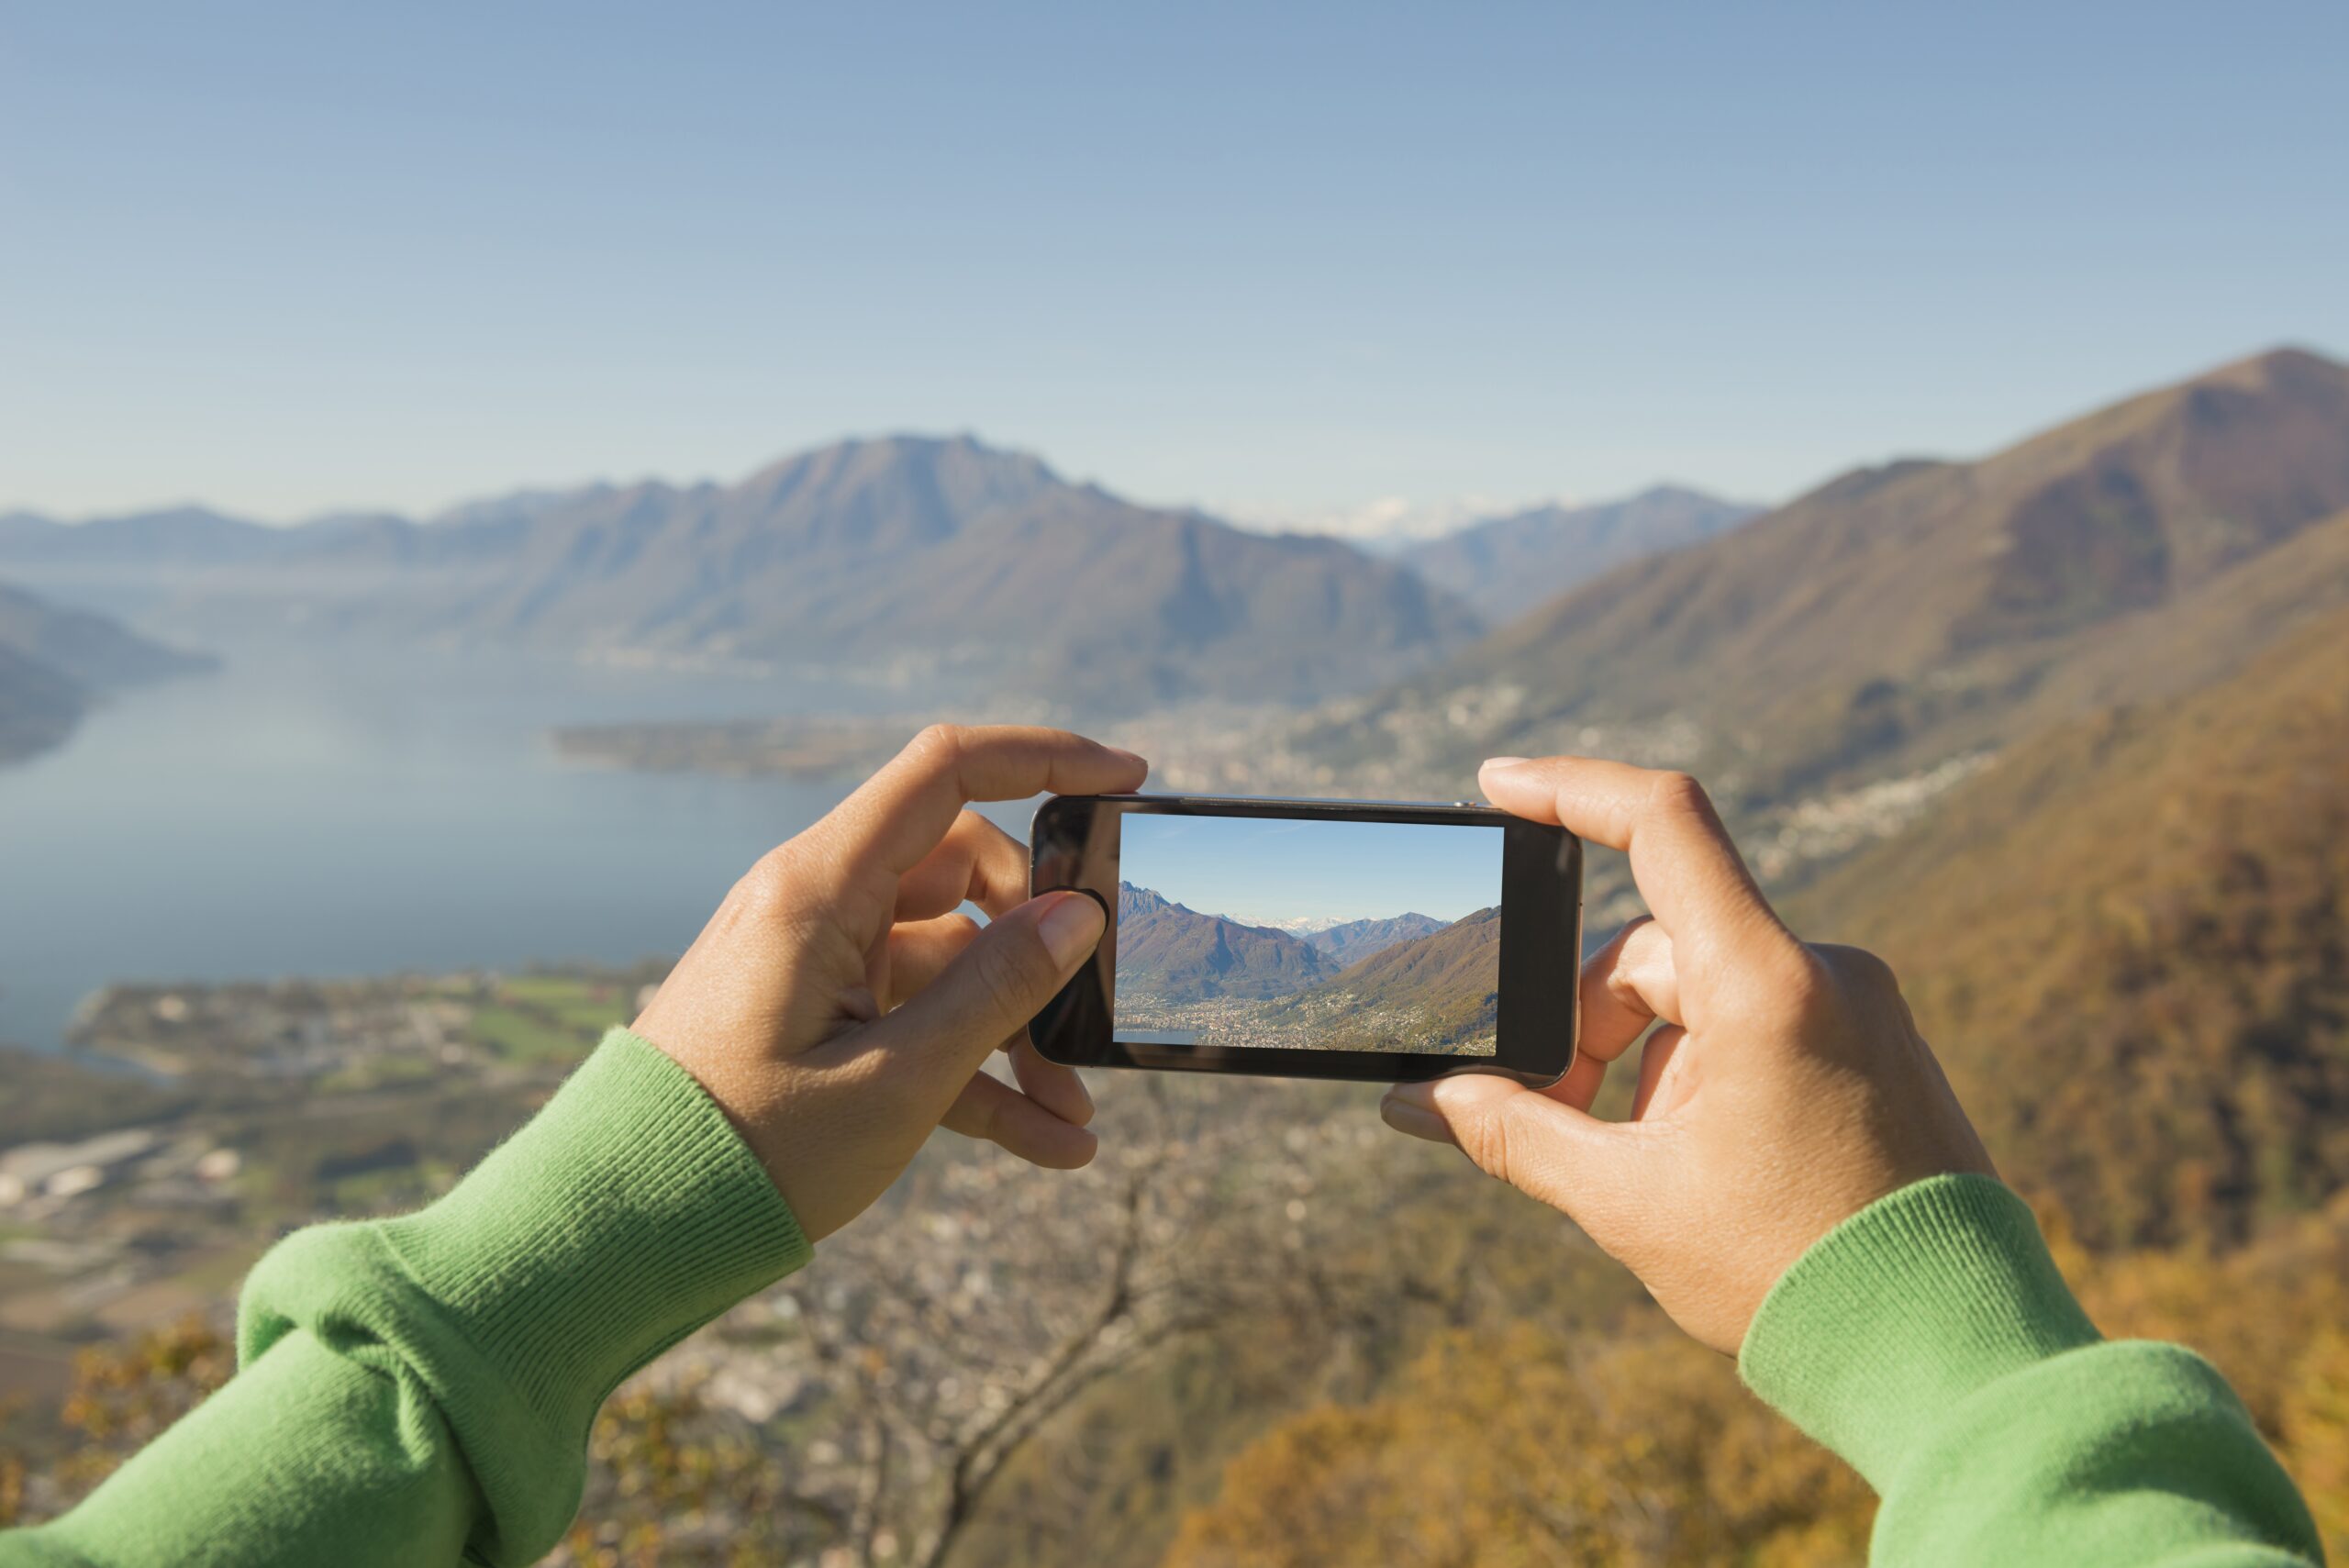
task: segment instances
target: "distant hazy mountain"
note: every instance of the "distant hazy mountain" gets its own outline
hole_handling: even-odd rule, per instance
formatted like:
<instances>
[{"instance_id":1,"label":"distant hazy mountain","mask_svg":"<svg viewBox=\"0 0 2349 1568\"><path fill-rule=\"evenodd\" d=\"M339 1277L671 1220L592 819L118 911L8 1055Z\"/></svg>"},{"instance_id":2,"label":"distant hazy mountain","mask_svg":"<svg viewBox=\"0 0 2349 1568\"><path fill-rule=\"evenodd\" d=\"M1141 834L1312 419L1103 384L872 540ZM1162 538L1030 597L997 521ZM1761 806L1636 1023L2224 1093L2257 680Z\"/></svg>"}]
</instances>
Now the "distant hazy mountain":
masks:
<instances>
[{"instance_id":1,"label":"distant hazy mountain","mask_svg":"<svg viewBox=\"0 0 2349 1568\"><path fill-rule=\"evenodd\" d=\"M1616 502L1585 506L1544 506L1475 523L1448 535L1401 550L1397 558L1434 584L1461 595L1491 621L1506 620L1630 561L1704 541L1755 516L1761 508L1666 484Z\"/></svg>"},{"instance_id":2,"label":"distant hazy mountain","mask_svg":"<svg viewBox=\"0 0 2349 1568\"><path fill-rule=\"evenodd\" d=\"M574 490L529 488L455 505L429 519L431 525L446 528L468 528L487 525L525 525L540 516L610 492L614 486L599 484Z\"/></svg>"},{"instance_id":3,"label":"distant hazy mountain","mask_svg":"<svg viewBox=\"0 0 2349 1568\"><path fill-rule=\"evenodd\" d=\"M0 560L19 570L57 563L147 570L242 564L273 558L284 545L285 532L191 506L68 525L22 511L0 517Z\"/></svg>"},{"instance_id":4,"label":"distant hazy mountain","mask_svg":"<svg viewBox=\"0 0 2349 1568\"><path fill-rule=\"evenodd\" d=\"M83 716L88 697L84 689L58 671L0 643L0 764L17 761L59 743L68 737Z\"/></svg>"},{"instance_id":5,"label":"distant hazy mountain","mask_svg":"<svg viewBox=\"0 0 2349 1568\"><path fill-rule=\"evenodd\" d=\"M48 666L85 688L101 689L129 686L217 667L208 656L185 653L150 641L108 617L52 603L6 584L0 584L0 644Z\"/></svg>"},{"instance_id":6,"label":"distant hazy mountain","mask_svg":"<svg viewBox=\"0 0 2349 1568\"><path fill-rule=\"evenodd\" d=\"M1152 890L1120 882L1116 938L1119 984L1178 1002L1216 998L1265 999L1287 995L1336 974L1339 966L1297 937L1268 928L1244 925L1168 901Z\"/></svg>"},{"instance_id":7,"label":"distant hazy mountain","mask_svg":"<svg viewBox=\"0 0 2349 1568\"><path fill-rule=\"evenodd\" d=\"M213 667L209 659L167 649L139 637L104 617L59 606L0 584L0 762L16 760L64 740L94 699L102 692Z\"/></svg>"},{"instance_id":8,"label":"distant hazy mountain","mask_svg":"<svg viewBox=\"0 0 2349 1568\"><path fill-rule=\"evenodd\" d=\"M1478 757L1571 749L1578 730L1598 724L1619 748L1676 727L1673 760L1736 777L1748 798L1779 798L1830 780L1930 763L1965 749L2003 743L2089 705L2187 687L2224 673L2343 595L2343 541L2332 538L2349 505L2349 368L2301 350L2273 351L2089 414L1976 462L1907 462L1854 473L1710 541L1630 563L1512 623L1451 662L1298 731L1295 751L1334 772L1408 747L1413 767L1462 775Z\"/></svg>"},{"instance_id":9,"label":"distant hazy mountain","mask_svg":"<svg viewBox=\"0 0 2349 1568\"><path fill-rule=\"evenodd\" d=\"M1333 917L1310 917L1287 919L1270 919L1250 922L1301 937L1309 937L1315 933L1325 931L1343 922Z\"/></svg>"},{"instance_id":10,"label":"distant hazy mountain","mask_svg":"<svg viewBox=\"0 0 2349 1568\"><path fill-rule=\"evenodd\" d=\"M1349 1033L1360 1036L1357 1048L1379 1050L1441 1050L1493 1031L1497 1015L1500 911L1496 906L1420 936L1386 945L1323 983L1289 999L1286 1007L1313 1014L1331 1046L1345 1046Z\"/></svg>"},{"instance_id":11,"label":"distant hazy mountain","mask_svg":"<svg viewBox=\"0 0 2349 1568\"><path fill-rule=\"evenodd\" d=\"M1319 927L1303 936L1307 942L1342 966L1353 964L1397 943L1421 938L1445 928L1445 922L1419 913L1407 913L1391 917L1360 919Z\"/></svg>"},{"instance_id":12,"label":"distant hazy mountain","mask_svg":"<svg viewBox=\"0 0 2349 1568\"><path fill-rule=\"evenodd\" d=\"M190 510L65 527L20 516L0 520L0 569L85 580L95 571L169 587L180 607L342 628L523 643L564 651L704 655L930 679L943 674L1113 711L1191 696L1297 702L1377 684L1466 642L1480 628L1468 606L1405 569L1331 539L1251 535L1198 514L1152 510L1061 479L1036 459L961 439L893 439L845 442L784 461L735 484L597 486L562 495L529 493L457 510L430 524L360 515L274 530Z\"/></svg>"}]
</instances>

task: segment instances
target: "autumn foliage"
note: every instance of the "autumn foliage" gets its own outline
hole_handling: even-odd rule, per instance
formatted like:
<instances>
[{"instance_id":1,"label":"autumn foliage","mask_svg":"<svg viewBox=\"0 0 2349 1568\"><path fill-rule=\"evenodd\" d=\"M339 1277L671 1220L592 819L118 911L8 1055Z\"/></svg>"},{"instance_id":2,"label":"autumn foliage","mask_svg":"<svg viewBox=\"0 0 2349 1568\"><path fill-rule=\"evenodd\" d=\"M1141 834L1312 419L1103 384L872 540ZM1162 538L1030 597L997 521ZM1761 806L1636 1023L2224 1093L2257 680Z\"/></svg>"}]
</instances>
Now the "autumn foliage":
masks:
<instances>
[{"instance_id":1,"label":"autumn foliage","mask_svg":"<svg viewBox=\"0 0 2349 1568\"><path fill-rule=\"evenodd\" d=\"M1790 906L1805 934L1869 946L1894 963L1914 1010L2005 1174L2026 1192L2060 1197L2086 1240L2101 1247L2243 1240L2264 1218L2303 1211L2349 1182L2349 611L2321 620L2224 682L2172 706L2099 714L2017 747L1919 826L1798 896Z\"/></svg>"},{"instance_id":2,"label":"autumn foliage","mask_svg":"<svg viewBox=\"0 0 2349 1568\"><path fill-rule=\"evenodd\" d=\"M1431 1342L1390 1396L1359 1407L1319 1407L1285 1423L1230 1463L1221 1497L1185 1520L1167 1568L1295 1568L1353 1562L1467 1568L1856 1560L1873 1504L1858 1479L1818 1448L1785 1439L1777 1419L1742 1393L1727 1365L1692 1342L1653 1330L1627 1342L1586 1344L1523 1322L1494 1336L1457 1330ZM1809 1554L1749 1557L1754 1547L1803 1548Z\"/></svg>"},{"instance_id":3,"label":"autumn foliage","mask_svg":"<svg viewBox=\"0 0 2349 1568\"><path fill-rule=\"evenodd\" d=\"M1376 1562L1426 1568L1663 1568L1737 1562L1759 1568L1826 1568L1864 1563L1876 1499L1857 1476L1751 1398L1727 1362L1654 1324L1596 1343L1523 1322L1496 1333L1455 1332L1434 1340L1386 1396L1358 1406L1319 1405L1284 1422L1230 1462L1220 1495L1186 1518L1163 1568L1312 1568L1334 1562ZM2182 1340L2206 1352L2227 1373L2310 1497L2335 1557L2349 1550L2349 1197L2225 1259L2189 1250L2097 1260L2079 1250L2058 1216L2052 1226L2061 1259L2109 1335Z\"/></svg>"}]
</instances>

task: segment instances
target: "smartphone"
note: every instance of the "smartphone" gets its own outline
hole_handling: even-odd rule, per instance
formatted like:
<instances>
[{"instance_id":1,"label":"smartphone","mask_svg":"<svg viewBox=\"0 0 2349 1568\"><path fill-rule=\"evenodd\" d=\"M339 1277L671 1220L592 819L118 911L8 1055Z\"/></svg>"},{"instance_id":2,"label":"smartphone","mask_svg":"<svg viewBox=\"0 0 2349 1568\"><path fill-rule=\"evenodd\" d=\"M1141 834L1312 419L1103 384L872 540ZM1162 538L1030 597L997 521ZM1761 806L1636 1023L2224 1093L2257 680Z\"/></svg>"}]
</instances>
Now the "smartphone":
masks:
<instances>
[{"instance_id":1,"label":"smartphone","mask_svg":"<svg viewBox=\"0 0 2349 1568\"><path fill-rule=\"evenodd\" d=\"M1108 922L1096 954L1031 1024L1031 1039L1045 1058L1067 1064L1404 1082L1475 1070L1547 1085L1571 1066L1576 1041L1583 847L1572 833L1480 806L1186 796L1052 796L1037 809L1031 830L1031 889L1084 891L1103 905Z\"/></svg>"}]
</instances>

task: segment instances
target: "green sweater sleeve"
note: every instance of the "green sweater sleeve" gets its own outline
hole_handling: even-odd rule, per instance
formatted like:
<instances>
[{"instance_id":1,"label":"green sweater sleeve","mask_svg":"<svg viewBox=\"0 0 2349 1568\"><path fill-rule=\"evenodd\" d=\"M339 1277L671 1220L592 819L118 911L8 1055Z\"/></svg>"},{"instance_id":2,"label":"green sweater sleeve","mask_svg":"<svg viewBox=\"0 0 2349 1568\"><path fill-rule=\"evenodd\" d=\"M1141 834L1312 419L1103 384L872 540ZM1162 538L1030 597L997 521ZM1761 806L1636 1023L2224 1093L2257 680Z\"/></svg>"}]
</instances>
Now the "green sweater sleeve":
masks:
<instances>
[{"instance_id":1,"label":"green sweater sleeve","mask_svg":"<svg viewBox=\"0 0 2349 1568\"><path fill-rule=\"evenodd\" d=\"M239 1373L219 1392L139 1453L73 1510L43 1528L0 1537L0 1564L401 1564L534 1562L556 1543L580 1504L589 1425L619 1382L740 1299L807 1262L810 1247L766 1173L692 1077L641 1039L615 1029L540 1113L434 1206L399 1219L313 1227L286 1239L255 1267L239 1303Z\"/></svg>"},{"instance_id":2,"label":"green sweater sleeve","mask_svg":"<svg viewBox=\"0 0 2349 1568\"><path fill-rule=\"evenodd\" d=\"M1740 1370L1758 1395L1852 1464L1881 1495L1870 1561L1909 1568L2303 1568L2322 1559L2309 1511L2231 1389L2208 1362L2176 1345L2103 1341L2060 1277L2029 1208L2005 1186L1982 1176L1945 1176L1917 1184L1880 1200L1812 1246L1774 1287L1745 1337Z\"/></svg>"}]
</instances>

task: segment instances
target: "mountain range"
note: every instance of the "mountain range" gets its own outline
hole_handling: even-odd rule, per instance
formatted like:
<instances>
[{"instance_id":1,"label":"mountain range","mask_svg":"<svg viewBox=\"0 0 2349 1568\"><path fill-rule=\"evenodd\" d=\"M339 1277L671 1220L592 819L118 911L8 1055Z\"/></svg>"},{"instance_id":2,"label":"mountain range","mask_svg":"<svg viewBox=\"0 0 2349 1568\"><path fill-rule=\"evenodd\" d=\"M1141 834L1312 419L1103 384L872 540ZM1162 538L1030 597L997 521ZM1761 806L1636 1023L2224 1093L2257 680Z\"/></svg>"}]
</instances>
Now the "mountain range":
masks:
<instances>
[{"instance_id":1,"label":"mountain range","mask_svg":"<svg viewBox=\"0 0 2349 1568\"><path fill-rule=\"evenodd\" d=\"M1424 937L1443 929L1446 922L1413 911L1391 917L1357 919L1321 926L1303 934L1304 940L1340 964L1352 964L1395 945Z\"/></svg>"},{"instance_id":2,"label":"mountain range","mask_svg":"<svg viewBox=\"0 0 2349 1568\"><path fill-rule=\"evenodd\" d=\"M1729 530L1755 515L1761 508L1666 484L1612 503L1577 506L1547 505L1483 520L1441 537L1412 544L1397 556L1427 580L1461 596L1497 625L1631 560L1698 543Z\"/></svg>"},{"instance_id":3,"label":"mountain range","mask_svg":"<svg viewBox=\"0 0 2349 1568\"><path fill-rule=\"evenodd\" d=\"M1117 915L1116 971L1119 986L1176 1002L1220 998L1260 1000L1287 995L1335 975L1340 967L1303 939L1272 928L1247 925L1169 901L1154 891L1121 881Z\"/></svg>"},{"instance_id":4,"label":"mountain range","mask_svg":"<svg viewBox=\"0 0 2349 1568\"><path fill-rule=\"evenodd\" d=\"M1487 907L1450 924L1418 913L1342 923L1302 937L1191 909L1149 888L1120 882L1115 942L1119 988L1176 1003L1219 999L1276 1003L1282 1012L1307 1011L1331 1045L1392 1050L1440 1049L1493 1029L1498 975L1499 909Z\"/></svg>"},{"instance_id":5,"label":"mountain range","mask_svg":"<svg viewBox=\"0 0 2349 1568\"><path fill-rule=\"evenodd\" d=\"M1328 538L1251 534L1198 513L1149 508L1061 478L1035 458L961 439L896 438L844 442L787 459L735 484L602 485L476 505L427 523L365 514L274 529L195 508L65 525L21 513L0 518L0 570L83 592L162 599L179 615L512 644L584 654L621 652L765 662L1041 695L1082 711L1120 711L1191 698L1300 703L1376 684L1465 643L1482 628L1472 609L1407 569Z\"/></svg>"},{"instance_id":6,"label":"mountain range","mask_svg":"<svg viewBox=\"0 0 2349 1568\"><path fill-rule=\"evenodd\" d=\"M20 589L0 584L0 762L14 761L62 741L104 693L214 667L211 659L171 650L136 635L106 617L55 605Z\"/></svg>"},{"instance_id":7,"label":"mountain range","mask_svg":"<svg viewBox=\"0 0 2349 1568\"><path fill-rule=\"evenodd\" d=\"M1882 775L2007 741L2098 706L2217 680L2336 598L2349 565L2349 367L2287 348L2102 408L1976 462L1908 461L1853 472L1715 539L1631 562L1568 592L1421 674L1298 726L1287 742L1301 758L1335 773L1403 761L1416 776L1464 777L1481 755L1568 750L1595 725L1616 751L1638 753L1642 735L1666 736L1657 753L1706 773L1751 803Z\"/></svg>"}]
</instances>

